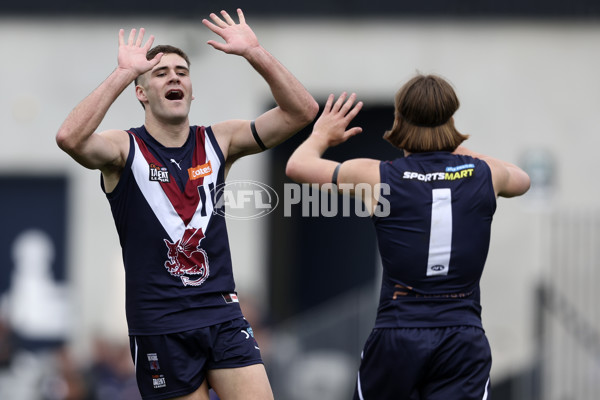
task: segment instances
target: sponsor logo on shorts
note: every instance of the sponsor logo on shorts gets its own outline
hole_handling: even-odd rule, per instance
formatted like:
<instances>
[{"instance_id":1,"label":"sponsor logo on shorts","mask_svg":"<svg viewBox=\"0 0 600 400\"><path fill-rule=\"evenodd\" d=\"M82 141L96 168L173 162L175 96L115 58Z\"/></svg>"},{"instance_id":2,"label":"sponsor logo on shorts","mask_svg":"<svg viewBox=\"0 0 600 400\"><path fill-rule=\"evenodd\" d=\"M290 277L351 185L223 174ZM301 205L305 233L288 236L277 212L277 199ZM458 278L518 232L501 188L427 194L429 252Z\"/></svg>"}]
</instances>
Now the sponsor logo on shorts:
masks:
<instances>
[{"instance_id":1,"label":"sponsor logo on shorts","mask_svg":"<svg viewBox=\"0 0 600 400\"><path fill-rule=\"evenodd\" d=\"M167 386L165 377L161 374L152 374L152 382L154 389L163 388ZM155 353L147 353L147 357L150 367L150 371L159 371L160 367L158 359L158 355Z\"/></svg>"},{"instance_id":2,"label":"sponsor logo on shorts","mask_svg":"<svg viewBox=\"0 0 600 400\"><path fill-rule=\"evenodd\" d=\"M153 375L152 377L153 385L154 389L157 389L166 387L166 381L164 376L162 375Z\"/></svg>"},{"instance_id":3,"label":"sponsor logo on shorts","mask_svg":"<svg viewBox=\"0 0 600 400\"><path fill-rule=\"evenodd\" d=\"M160 368L158 361L158 357L156 353L148 353L147 356L148 360L150 364L150 369L158 371Z\"/></svg>"},{"instance_id":4,"label":"sponsor logo on shorts","mask_svg":"<svg viewBox=\"0 0 600 400\"><path fill-rule=\"evenodd\" d=\"M254 346L255 349L260 350L256 341L253 331L251 327L246 328L248 329L243 329L242 328L241 333L245 334L246 340L252 339Z\"/></svg>"}]
</instances>

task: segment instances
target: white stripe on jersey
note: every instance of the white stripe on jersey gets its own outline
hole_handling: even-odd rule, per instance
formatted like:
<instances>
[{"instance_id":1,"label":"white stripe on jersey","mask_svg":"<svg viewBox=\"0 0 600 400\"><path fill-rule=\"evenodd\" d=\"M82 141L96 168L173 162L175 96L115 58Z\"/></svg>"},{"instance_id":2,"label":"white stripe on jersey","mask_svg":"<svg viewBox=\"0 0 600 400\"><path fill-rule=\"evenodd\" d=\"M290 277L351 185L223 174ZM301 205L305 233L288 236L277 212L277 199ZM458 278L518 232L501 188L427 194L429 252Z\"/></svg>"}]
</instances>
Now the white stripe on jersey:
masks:
<instances>
[{"instance_id":1,"label":"white stripe on jersey","mask_svg":"<svg viewBox=\"0 0 600 400\"><path fill-rule=\"evenodd\" d=\"M449 265L452 247L452 220L451 189L446 188L432 190L432 203L431 224L429 250L427 270L427 276L444 275L448 274Z\"/></svg>"},{"instance_id":2,"label":"white stripe on jersey","mask_svg":"<svg viewBox=\"0 0 600 400\"><path fill-rule=\"evenodd\" d=\"M206 190L206 202L205 215L201 215L202 202L199 202L193 217L188 226L186 226L161 186L159 182L154 182L149 180L149 169L148 162L143 155L136 140L133 140L135 151L131 168L137 184L158 220L170 237L171 242L175 243L182 238L184 233L187 228L201 229L204 235L213 212L213 199L207 185L212 182L216 188L218 177L218 173L220 166L220 160L207 136L205 141L207 160L211 161L213 173L205 177L203 181L204 190Z\"/></svg>"}]
</instances>

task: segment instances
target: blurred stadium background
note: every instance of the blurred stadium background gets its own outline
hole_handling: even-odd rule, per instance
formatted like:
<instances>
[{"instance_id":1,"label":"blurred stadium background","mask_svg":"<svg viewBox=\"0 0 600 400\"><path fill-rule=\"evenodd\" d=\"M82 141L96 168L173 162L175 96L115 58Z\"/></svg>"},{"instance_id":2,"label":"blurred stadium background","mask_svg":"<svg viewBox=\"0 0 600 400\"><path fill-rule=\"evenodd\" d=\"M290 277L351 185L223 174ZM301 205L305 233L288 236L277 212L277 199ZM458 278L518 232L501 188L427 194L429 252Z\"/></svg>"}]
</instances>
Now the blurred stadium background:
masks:
<instances>
[{"instance_id":1,"label":"blurred stadium background","mask_svg":"<svg viewBox=\"0 0 600 400\"><path fill-rule=\"evenodd\" d=\"M241 59L218 52L204 43L215 36L199 22L211 12L241 7L263 45L289 68L322 105L329 92L354 91L366 105L355 123L365 128L363 135L331 151L329 156L340 160L361 155L393 158L393 149L379 138L392 122L394 93L415 71L441 74L454 84L462 104L455 119L458 129L471 135L467 146L517 163L531 174L533 187L525 197L508 201L500 199L482 288L483 318L493 351L492 392L495 400L594 400L600 391L600 273L600 222L597 150L600 144L600 3L588 1L438 1L420 2L307 0L291 3L212 1L167 3L151 0L142 4L100 0L3 2L0 6L0 42L4 50L0 67L0 116L2 145L0 156L0 398L13 400L54 399L138 399L132 373L124 315L124 287L120 249L107 202L99 187L99 172L84 170L57 148L53 136L68 112L116 67L117 30L143 26L161 42L182 47L191 57L195 97L190 122L207 125L229 118L251 119L272 105L271 95L261 78ZM259 340L277 399L350 399L362 346L373 322L378 293L379 263L371 221L364 218L302 218L297 208L286 218L281 208L258 220L228 220L239 296ZM292 150L309 133L305 130L276 149L239 161L228 179L262 181L283 194L285 160ZM143 124L143 113L130 87L117 101L100 128L127 128Z\"/></svg>"}]
</instances>

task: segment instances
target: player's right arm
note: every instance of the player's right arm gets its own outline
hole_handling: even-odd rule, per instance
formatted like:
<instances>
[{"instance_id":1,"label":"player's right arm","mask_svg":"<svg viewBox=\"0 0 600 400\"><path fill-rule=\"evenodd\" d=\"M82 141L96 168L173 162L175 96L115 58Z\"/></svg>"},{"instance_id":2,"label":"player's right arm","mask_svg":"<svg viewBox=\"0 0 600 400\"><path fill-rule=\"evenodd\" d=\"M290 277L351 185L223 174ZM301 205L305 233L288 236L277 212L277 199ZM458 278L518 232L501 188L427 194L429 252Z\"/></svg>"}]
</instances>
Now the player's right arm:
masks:
<instances>
[{"instance_id":1,"label":"player's right arm","mask_svg":"<svg viewBox=\"0 0 600 400\"><path fill-rule=\"evenodd\" d=\"M153 60L147 60L146 55L153 42L153 36L142 46L144 31L142 27L136 40L136 29L131 30L127 43L124 39L124 31L120 30L119 39L118 66L107 79L73 109L61 126L56 136L57 144L80 164L91 169L100 169L103 173L108 174L123 167L126 160L129 142L126 132L118 130L110 130L98 133L95 132L112 104L123 91L128 86L140 75L149 70L158 63L162 54L157 55Z\"/></svg>"},{"instance_id":2,"label":"player's right arm","mask_svg":"<svg viewBox=\"0 0 600 400\"><path fill-rule=\"evenodd\" d=\"M344 92L336 101L333 94L329 96L322 113L315 123L311 134L291 155L286 166L286 175L296 182L301 183L323 184L334 183L338 185L338 190L345 192L347 189L349 194L364 202L368 210L373 213L378 202L379 194L375 189L380 182L379 160L363 158L352 159L341 163L323 158L323 155L328 148L343 143L353 136L362 132L362 127L347 127L362 108L363 102L355 103L357 96L353 93L348 97ZM372 190L368 191L354 191L358 184L368 184Z\"/></svg>"}]
</instances>

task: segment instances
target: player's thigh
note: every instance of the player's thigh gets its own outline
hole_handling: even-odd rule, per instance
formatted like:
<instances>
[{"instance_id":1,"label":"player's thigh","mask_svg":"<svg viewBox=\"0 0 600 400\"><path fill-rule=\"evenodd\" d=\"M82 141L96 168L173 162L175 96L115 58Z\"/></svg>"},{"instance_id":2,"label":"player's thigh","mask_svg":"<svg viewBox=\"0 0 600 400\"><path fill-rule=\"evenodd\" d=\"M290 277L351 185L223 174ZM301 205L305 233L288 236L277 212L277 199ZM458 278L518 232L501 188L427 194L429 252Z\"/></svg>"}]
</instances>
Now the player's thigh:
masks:
<instances>
[{"instance_id":1,"label":"player's thigh","mask_svg":"<svg viewBox=\"0 0 600 400\"><path fill-rule=\"evenodd\" d=\"M210 400L209 393L208 383L206 379L205 379L199 388L194 392L188 395L177 397L170 399L171 400Z\"/></svg>"},{"instance_id":2,"label":"player's thigh","mask_svg":"<svg viewBox=\"0 0 600 400\"><path fill-rule=\"evenodd\" d=\"M208 371L208 381L221 400L273 400L273 395L267 375L263 364L256 364L248 366L235 368L212 369Z\"/></svg>"}]
</instances>

